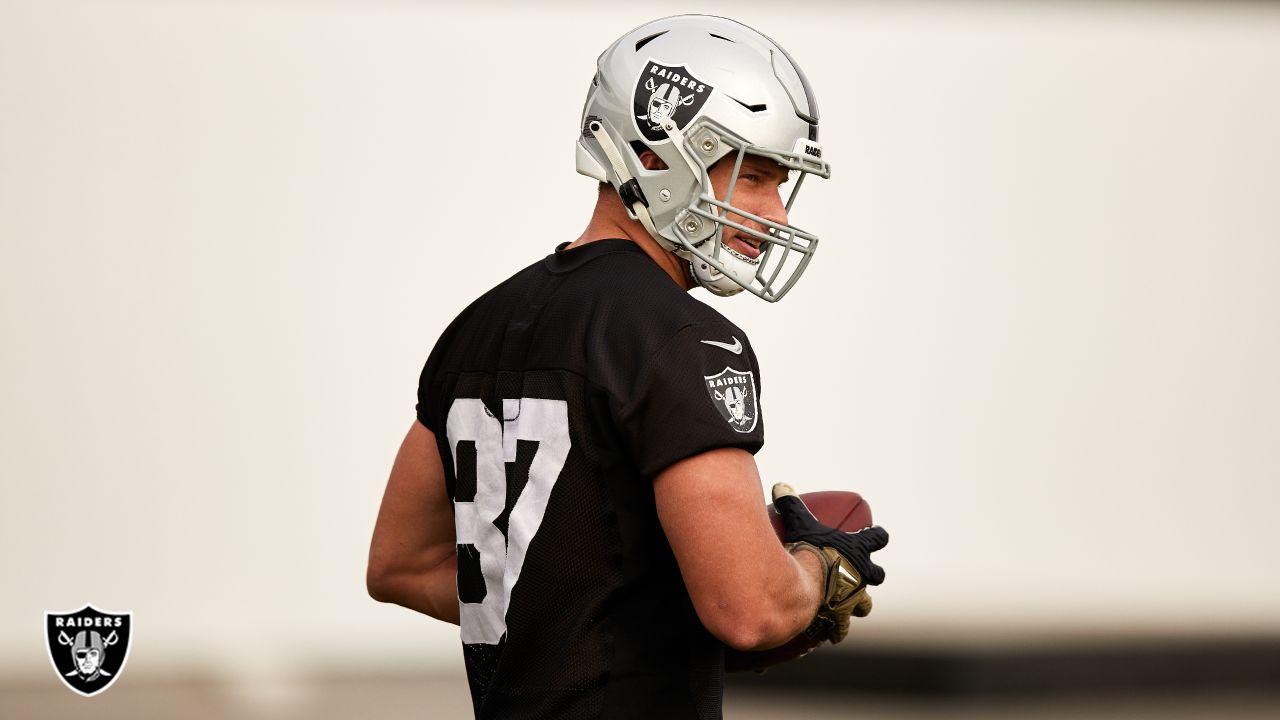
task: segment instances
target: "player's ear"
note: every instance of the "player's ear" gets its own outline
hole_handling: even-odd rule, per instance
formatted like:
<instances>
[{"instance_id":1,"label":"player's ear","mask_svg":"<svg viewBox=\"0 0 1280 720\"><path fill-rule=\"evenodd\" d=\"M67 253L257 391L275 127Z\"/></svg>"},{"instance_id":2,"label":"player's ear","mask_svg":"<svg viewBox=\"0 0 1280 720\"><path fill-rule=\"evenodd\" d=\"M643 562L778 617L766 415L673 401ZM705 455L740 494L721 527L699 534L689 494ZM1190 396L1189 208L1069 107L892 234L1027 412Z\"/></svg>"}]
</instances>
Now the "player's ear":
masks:
<instances>
[{"instance_id":1,"label":"player's ear","mask_svg":"<svg viewBox=\"0 0 1280 720\"><path fill-rule=\"evenodd\" d=\"M668 169L668 165L653 151L646 148L639 153L639 160L644 167L649 170L664 170Z\"/></svg>"}]
</instances>

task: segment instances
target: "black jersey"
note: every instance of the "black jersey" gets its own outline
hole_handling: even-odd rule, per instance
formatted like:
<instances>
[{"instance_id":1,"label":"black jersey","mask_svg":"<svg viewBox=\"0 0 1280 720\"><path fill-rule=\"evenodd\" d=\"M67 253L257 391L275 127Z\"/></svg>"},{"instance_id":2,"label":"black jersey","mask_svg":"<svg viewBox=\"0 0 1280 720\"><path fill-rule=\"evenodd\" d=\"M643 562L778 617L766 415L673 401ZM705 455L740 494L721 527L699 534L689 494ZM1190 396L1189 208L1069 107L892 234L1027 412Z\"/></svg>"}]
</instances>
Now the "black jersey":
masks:
<instances>
[{"instance_id":1,"label":"black jersey","mask_svg":"<svg viewBox=\"0 0 1280 720\"><path fill-rule=\"evenodd\" d=\"M605 240L558 252L521 271L474 302L445 330L425 366L419 386L418 417L436 436L454 508L458 548L458 586L464 656L477 719L701 719L721 717L723 646L699 622L656 514L652 479L675 461L718 447L739 447L755 453L763 443L758 364L744 333L708 306L688 295L631 241Z\"/></svg>"}]
</instances>

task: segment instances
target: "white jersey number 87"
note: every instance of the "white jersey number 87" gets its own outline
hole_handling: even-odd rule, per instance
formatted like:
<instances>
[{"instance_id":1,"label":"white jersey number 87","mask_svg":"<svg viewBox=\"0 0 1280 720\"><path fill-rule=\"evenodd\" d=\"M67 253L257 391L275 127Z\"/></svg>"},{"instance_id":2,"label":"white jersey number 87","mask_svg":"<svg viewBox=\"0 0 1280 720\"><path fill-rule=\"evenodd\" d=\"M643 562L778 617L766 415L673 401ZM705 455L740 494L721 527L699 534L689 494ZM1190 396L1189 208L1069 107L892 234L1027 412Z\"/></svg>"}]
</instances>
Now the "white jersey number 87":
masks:
<instances>
[{"instance_id":1,"label":"white jersey number 87","mask_svg":"<svg viewBox=\"0 0 1280 720\"><path fill-rule=\"evenodd\" d=\"M479 399L459 398L451 405L445 427L455 469L459 442L469 441L475 443L476 465L476 493L473 502L454 502L457 545L473 545L478 552L486 592L482 602L459 602L462 643L498 644L506 630L506 615L512 590L518 581L529 544L541 525L551 492L565 463L571 446L566 401L528 398L503 400L503 422L498 422ZM515 462L519 439L539 443L530 466L528 480L510 513L507 538L493 522L504 512L507 494L505 462Z\"/></svg>"}]
</instances>

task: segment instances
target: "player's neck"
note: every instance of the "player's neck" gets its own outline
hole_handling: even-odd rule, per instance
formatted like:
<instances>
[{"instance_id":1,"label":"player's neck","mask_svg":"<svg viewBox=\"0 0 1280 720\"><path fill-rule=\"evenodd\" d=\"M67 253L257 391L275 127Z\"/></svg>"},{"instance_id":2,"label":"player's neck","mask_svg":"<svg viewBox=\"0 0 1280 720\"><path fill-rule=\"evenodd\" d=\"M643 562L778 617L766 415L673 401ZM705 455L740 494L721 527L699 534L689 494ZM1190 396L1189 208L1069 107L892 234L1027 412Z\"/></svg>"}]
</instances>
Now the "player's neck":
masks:
<instances>
[{"instance_id":1,"label":"player's neck","mask_svg":"<svg viewBox=\"0 0 1280 720\"><path fill-rule=\"evenodd\" d=\"M587 227L579 237L570 244L569 249L602 239L626 239L635 243L665 272L681 287L687 290L692 287L686 268L687 262L662 248L640 223L629 216L617 195L609 185L600 190L595 209Z\"/></svg>"}]
</instances>

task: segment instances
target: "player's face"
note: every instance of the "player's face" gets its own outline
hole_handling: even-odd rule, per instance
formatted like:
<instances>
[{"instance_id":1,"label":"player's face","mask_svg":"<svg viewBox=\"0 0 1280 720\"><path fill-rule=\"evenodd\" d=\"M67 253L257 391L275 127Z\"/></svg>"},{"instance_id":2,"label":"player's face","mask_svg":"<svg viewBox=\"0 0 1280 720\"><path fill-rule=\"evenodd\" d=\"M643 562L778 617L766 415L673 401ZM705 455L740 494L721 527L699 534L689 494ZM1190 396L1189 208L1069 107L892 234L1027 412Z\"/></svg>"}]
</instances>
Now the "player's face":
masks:
<instances>
[{"instance_id":1,"label":"player's face","mask_svg":"<svg viewBox=\"0 0 1280 720\"><path fill-rule=\"evenodd\" d=\"M744 157L731 199L731 205L779 224L787 224L788 218L780 187L790 178L787 169L768 159L748 155ZM711 167L709 174L717 198L723 200L727 193L732 177L736 155L730 154ZM733 228L725 226L721 242L747 257L757 257L761 252L760 241L743 235ZM728 219L763 232L767 229L759 223L729 212Z\"/></svg>"}]
</instances>

